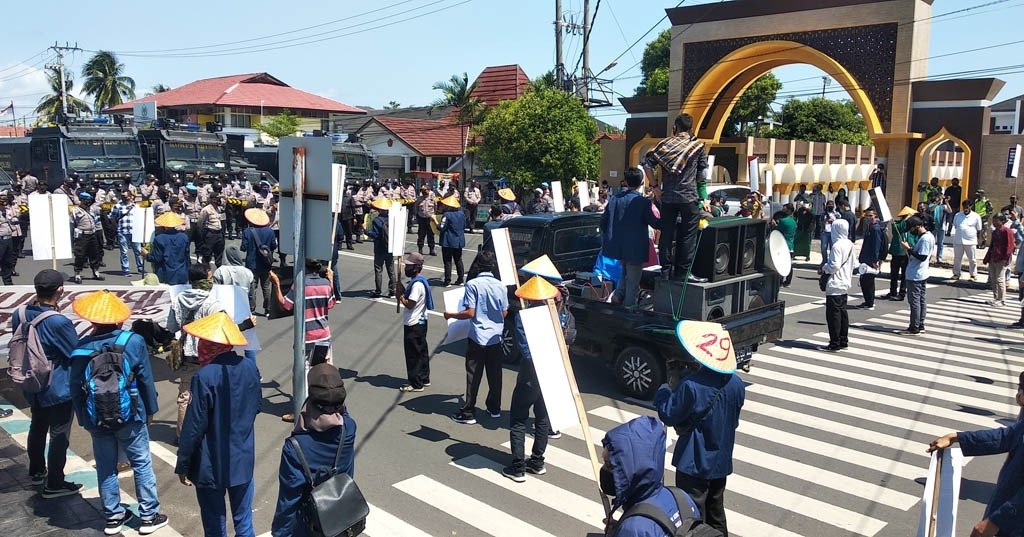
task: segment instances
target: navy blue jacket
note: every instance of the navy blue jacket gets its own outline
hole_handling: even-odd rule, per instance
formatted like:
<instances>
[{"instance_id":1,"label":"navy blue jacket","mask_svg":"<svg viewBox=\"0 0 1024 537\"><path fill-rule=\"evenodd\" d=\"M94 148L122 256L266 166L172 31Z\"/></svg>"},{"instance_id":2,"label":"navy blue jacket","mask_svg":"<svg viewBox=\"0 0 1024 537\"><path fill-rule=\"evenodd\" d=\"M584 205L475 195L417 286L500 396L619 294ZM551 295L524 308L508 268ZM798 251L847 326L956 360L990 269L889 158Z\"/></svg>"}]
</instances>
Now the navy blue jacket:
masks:
<instances>
[{"instance_id":1,"label":"navy blue jacket","mask_svg":"<svg viewBox=\"0 0 1024 537\"><path fill-rule=\"evenodd\" d=\"M273 230L268 227L247 227L243 232L241 247L241 251L246 252L245 261L245 267L254 272L267 272L273 267L259 253L259 248L257 241L270 249L271 252L275 252L278 248L276 237Z\"/></svg>"},{"instance_id":2,"label":"navy blue jacket","mask_svg":"<svg viewBox=\"0 0 1024 537\"><path fill-rule=\"evenodd\" d=\"M127 341L124 348L123 357L127 359L134 378L130 391L137 411L130 421L145 422L148 416L154 415L158 409L157 394L150 365L148 348L142 336L134 333ZM83 349L90 354L99 349L105 344L113 345L123 330L115 330L105 334L87 336L80 341L78 347L81 355L72 358L70 369L70 388L75 411L80 425L88 431L97 431L96 426L86 411L84 388L86 381L84 377L85 369L89 361L88 354L81 353Z\"/></svg>"},{"instance_id":3,"label":"navy blue jacket","mask_svg":"<svg viewBox=\"0 0 1024 537\"><path fill-rule=\"evenodd\" d=\"M641 264L647 260L649 255L648 226L657 228L660 222L652 213L650 200L633 190L627 190L618 193L610 198L601 219L602 243L602 250L607 257L633 264Z\"/></svg>"},{"instance_id":4,"label":"navy blue jacket","mask_svg":"<svg viewBox=\"0 0 1024 537\"><path fill-rule=\"evenodd\" d=\"M639 503L649 503L665 512L671 520L680 524L682 518L689 517L700 520L700 511L691 498L688 512L681 513L671 492L664 487L664 454L666 450L666 428L654 418L649 416L643 416L609 430L602 442L609 454L615 491L613 507L623 506L624 511ZM661 537L666 535L660 525L647 517L633 516L623 520L615 530L614 537Z\"/></svg>"},{"instance_id":5,"label":"navy blue jacket","mask_svg":"<svg viewBox=\"0 0 1024 537\"><path fill-rule=\"evenodd\" d=\"M366 233L373 241L375 256L384 256L388 255L388 217L385 212L376 216L372 222L371 227Z\"/></svg>"},{"instance_id":6,"label":"navy blue jacket","mask_svg":"<svg viewBox=\"0 0 1024 537\"><path fill-rule=\"evenodd\" d=\"M220 355L197 371L191 381L191 398L180 435L175 474L188 476L195 486L201 488L223 489L249 483L253 477L255 454L254 420L260 410L261 398L260 375L254 360L244 358L230 351Z\"/></svg>"},{"instance_id":7,"label":"navy blue jacket","mask_svg":"<svg viewBox=\"0 0 1024 537\"><path fill-rule=\"evenodd\" d=\"M189 238L185 232L174 230L158 232L153 238L152 245L147 258L153 265L154 271L161 283L169 285L179 285L188 283L188 273L190 265L189 248Z\"/></svg>"},{"instance_id":8,"label":"navy blue jacket","mask_svg":"<svg viewBox=\"0 0 1024 537\"><path fill-rule=\"evenodd\" d=\"M882 261L886 258L888 251L888 242L884 230L880 224L876 222L867 226L864 232L863 240L858 260L859 263L863 263L871 266Z\"/></svg>"},{"instance_id":9,"label":"navy blue jacket","mask_svg":"<svg viewBox=\"0 0 1024 537\"><path fill-rule=\"evenodd\" d=\"M279 471L279 495L272 525L272 536L304 537L309 535L304 525L298 521L298 506L308 482L291 441L286 440L283 445ZM341 427L336 427L320 432L314 430L296 431L292 435L298 442L312 473L316 476L318 471L325 472L329 470L334 461L341 434ZM340 460L337 468L339 473L347 473L350 477L354 477L354 447L356 432L356 424L346 411L344 415L344 443Z\"/></svg>"},{"instance_id":10,"label":"navy blue jacket","mask_svg":"<svg viewBox=\"0 0 1024 537\"><path fill-rule=\"evenodd\" d=\"M441 247L464 249L466 243L465 238L466 217L464 212L460 209L456 210L450 210L444 213L440 228L440 234L439 243Z\"/></svg>"},{"instance_id":11,"label":"navy blue jacket","mask_svg":"<svg viewBox=\"0 0 1024 537\"><path fill-rule=\"evenodd\" d=\"M996 485L985 511L984 517L997 525L1000 529L998 535L1008 537L1024 537L1024 420L1018 420L1015 424L997 429L958 433L957 438L965 456L972 456L1008 453L1008 457L1000 471Z\"/></svg>"},{"instance_id":12,"label":"navy blue jacket","mask_svg":"<svg viewBox=\"0 0 1024 537\"><path fill-rule=\"evenodd\" d=\"M733 448L735 443L735 431L738 426L739 416L745 397L745 386L738 374L724 375L701 366L701 369L680 381L674 390L663 384L655 394L654 403L661 419L668 426L678 426L686 424L688 418L702 414L712 402L716 392L722 387L723 392L714 407L696 427L678 439L671 463L680 473L702 479L717 479L725 477L732 473Z\"/></svg>"},{"instance_id":13,"label":"navy blue jacket","mask_svg":"<svg viewBox=\"0 0 1024 537\"><path fill-rule=\"evenodd\" d=\"M46 355L53 363L48 387L36 394L24 394L29 403L45 407L51 407L71 400L69 377L70 355L79 344L78 335L71 321L63 315L56 315L44 320L37 328L37 333ZM54 310L51 306L28 305L25 313L26 321L30 322L43 311ZM17 308L12 315L11 322L12 332L17 330L22 321L19 317Z\"/></svg>"}]
</instances>

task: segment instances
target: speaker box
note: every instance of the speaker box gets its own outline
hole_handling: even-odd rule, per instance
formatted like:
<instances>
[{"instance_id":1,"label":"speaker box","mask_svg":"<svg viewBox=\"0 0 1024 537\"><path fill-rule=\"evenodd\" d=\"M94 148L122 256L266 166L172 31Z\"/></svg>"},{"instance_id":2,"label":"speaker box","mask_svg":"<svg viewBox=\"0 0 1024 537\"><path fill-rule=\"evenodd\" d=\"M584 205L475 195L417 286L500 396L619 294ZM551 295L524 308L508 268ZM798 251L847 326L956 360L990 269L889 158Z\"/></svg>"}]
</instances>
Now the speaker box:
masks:
<instances>
[{"instance_id":1,"label":"speaker box","mask_svg":"<svg viewBox=\"0 0 1024 537\"><path fill-rule=\"evenodd\" d=\"M741 292L737 300L738 312L747 311L777 302L781 284L781 277L773 272L767 271L756 275L757 277L743 280Z\"/></svg>"},{"instance_id":2,"label":"speaker box","mask_svg":"<svg viewBox=\"0 0 1024 537\"><path fill-rule=\"evenodd\" d=\"M697 246L691 270L692 274L707 279L711 282L721 281L737 276L759 272L763 268L766 234L766 222L762 220L754 220L747 218L723 218L711 220L708 226L701 233Z\"/></svg>"},{"instance_id":3,"label":"speaker box","mask_svg":"<svg viewBox=\"0 0 1024 537\"><path fill-rule=\"evenodd\" d=\"M750 220L748 224L742 227L739 239L739 244L736 259L737 266L734 274L743 275L763 272L764 266L767 235L767 222L763 220Z\"/></svg>"},{"instance_id":4,"label":"speaker box","mask_svg":"<svg viewBox=\"0 0 1024 537\"><path fill-rule=\"evenodd\" d=\"M675 315L682 319L711 321L737 313L745 311L748 303L756 302L756 298L747 296L748 291L756 294L765 289L765 284L755 285L750 282L764 281L764 274L754 274L717 282L697 283L678 282L661 279L656 280L654 292L654 311Z\"/></svg>"}]
</instances>

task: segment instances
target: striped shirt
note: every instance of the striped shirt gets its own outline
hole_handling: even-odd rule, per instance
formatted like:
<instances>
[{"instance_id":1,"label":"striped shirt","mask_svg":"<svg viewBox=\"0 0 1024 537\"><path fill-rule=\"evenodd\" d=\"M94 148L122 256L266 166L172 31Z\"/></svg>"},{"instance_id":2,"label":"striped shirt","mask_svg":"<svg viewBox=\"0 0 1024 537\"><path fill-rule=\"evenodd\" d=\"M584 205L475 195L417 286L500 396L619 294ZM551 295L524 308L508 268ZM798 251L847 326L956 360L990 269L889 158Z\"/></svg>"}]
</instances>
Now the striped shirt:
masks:
<instances>
[{"instance_id":1,"label":"striped shirt","mask_svg":"<svg viewBox=\"0 0 1024 537\"><path fill-rule=\"evenodd\" d=\"M328 322L328 312L336 303L331 282L315 274L305 276L305 311L306 343L329 341L331 337L330 328ZM285 310L289 311L293 310L295 289L293 284L281 305Z\"/></svg>"}]
</instances>

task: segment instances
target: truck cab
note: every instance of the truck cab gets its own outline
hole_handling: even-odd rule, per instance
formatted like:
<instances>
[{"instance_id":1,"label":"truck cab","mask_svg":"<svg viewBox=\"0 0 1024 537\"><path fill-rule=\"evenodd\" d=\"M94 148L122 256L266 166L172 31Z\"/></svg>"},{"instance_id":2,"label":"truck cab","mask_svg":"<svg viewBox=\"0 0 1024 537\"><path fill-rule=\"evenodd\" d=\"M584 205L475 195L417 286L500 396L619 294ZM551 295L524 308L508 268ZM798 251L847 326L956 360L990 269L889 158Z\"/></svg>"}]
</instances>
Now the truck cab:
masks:
<instances>
[{"instance_id":1,"label":"truck cab","mask_svg":"<svg viewBox=\"0 0 1024 537\"><path fill-rule=\"evenodd\" d=\"M216 177L223 173L228 173L231 168L226 135L219 132L199 132L194 130L144 129L138 133L145 162L146 172L155 175L161 183L168 182L178 179L186 180L197 172L203 176Z\"/></svg>"}]
</instances>

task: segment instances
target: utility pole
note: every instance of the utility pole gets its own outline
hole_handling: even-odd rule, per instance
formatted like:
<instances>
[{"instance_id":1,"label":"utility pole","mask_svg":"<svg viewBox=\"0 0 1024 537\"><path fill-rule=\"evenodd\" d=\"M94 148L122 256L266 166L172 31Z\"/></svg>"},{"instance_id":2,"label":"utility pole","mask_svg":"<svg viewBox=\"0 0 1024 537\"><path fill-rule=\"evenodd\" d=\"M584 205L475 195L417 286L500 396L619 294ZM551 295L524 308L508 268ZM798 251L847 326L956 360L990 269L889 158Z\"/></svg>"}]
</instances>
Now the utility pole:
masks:
<instances>
[{"instance_id":1,"label":"utility pole","mask_svg":"<svg viewBox=\"0 0 1024 537\"><path fill-rule=\"evenodd\" d=\"M564 89L565 69L563 57L563 46L562 35L563 31L562 8L561 0L555 0L555 40L556 56L555 75L559 91Z\"/></svg>"},{"instance_id":2,"label":"utility pole","mask_svg":"<svg viewBox=\"0 0 1024 537\"><path fill-rule=\"evenodd\" d=\"M590 0L584 0L583 7L584 14L583 25L583 43L582 74L584 97L584 105L588 107L590 100L590 88L591 74L589 58L589 34L591 30Z\"/></svg>"},{"instance_id":3,"label":"utility pole","mask_svg":"<svg viewBox=\"0 0 1024 537\"><path fill-rule=\"evenodd\" d=\"M827 76L823 76L822 78L823 82L822 95L820 96L824 99L825 97L826 89L831 83L831 78Z\"/></svg>"},{"instance_id":4,"label":"utility pole","mask_svg":"<svg viewBox=\"0 0 1024 537\"><path fill-rule=\"evenodd\" d=\"M77 44L72 47L66 42L65 46L60 46L55 42L54 46L49 48L54 51L57 56L57 63L55 67L59 70L62 107L62 111L64 118L68 118L68 111L66 93L67 89L66 87L65 74L63 62L64 55L68 52L81 51ZM51 64L46 67L54 67Z\"/></svg>"}]
</instances>

